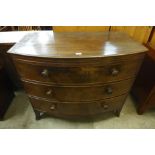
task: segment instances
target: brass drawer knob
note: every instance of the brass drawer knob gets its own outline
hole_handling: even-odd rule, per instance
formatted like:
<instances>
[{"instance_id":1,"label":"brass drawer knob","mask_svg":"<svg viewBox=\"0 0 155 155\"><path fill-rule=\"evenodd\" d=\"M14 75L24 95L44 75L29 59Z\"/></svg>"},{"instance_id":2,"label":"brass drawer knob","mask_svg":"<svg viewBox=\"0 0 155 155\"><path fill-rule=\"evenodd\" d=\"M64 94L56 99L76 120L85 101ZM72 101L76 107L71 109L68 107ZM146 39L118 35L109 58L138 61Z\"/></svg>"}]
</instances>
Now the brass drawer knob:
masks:
<instances>
[{"instance_id":1,"label":"brass drawer knob","mask_svg":"<svg viewBox=\"0 0 155 155\"><path fill-rule=\"evenodd\" d=\"M106 93L108 94L112 94L113 92L112 88L109 86L106 88Z\"/></svg>"},{"instance_id":2,"label":"brass drawer knob","mask_svg":"<svg viewBox=\"0 0 155 155\"><path fill-rule=\"evenodd\" d=\"M55 110L56 107L53 103L50 107L51 110Z\"/></svg>"},{"instance_id":3,"label":"brass drawer knob","mask_svg":"<svg viewBox=\"0 0 155 155\"><path fill-rule=\"evenodd\" d=\"M47 77L49 74L48 70L46 69L44 69L41 73L42 76Z\"/></svg>"},{"instance_id":4,"label":"brass drawer knob","mask_svg":"<svg viewBox=\"0 0 155 155\"><path fill-rule=\"evenodd\" d=\"M116 76L114 75L118 75L119 71L118 69L114 68L112 68L111 71L111 75Z\"/></svg>"},{"instance_id":5,"label":"brass drawer knob","mask_svg":"<svg viewBox=\"0 0 155 155\"><path fill-rule=\"evenodd\" d=\"M46 94L47 95L51 95L53 91L51 89L47 91Z\"/></svg>"}]
</instances>

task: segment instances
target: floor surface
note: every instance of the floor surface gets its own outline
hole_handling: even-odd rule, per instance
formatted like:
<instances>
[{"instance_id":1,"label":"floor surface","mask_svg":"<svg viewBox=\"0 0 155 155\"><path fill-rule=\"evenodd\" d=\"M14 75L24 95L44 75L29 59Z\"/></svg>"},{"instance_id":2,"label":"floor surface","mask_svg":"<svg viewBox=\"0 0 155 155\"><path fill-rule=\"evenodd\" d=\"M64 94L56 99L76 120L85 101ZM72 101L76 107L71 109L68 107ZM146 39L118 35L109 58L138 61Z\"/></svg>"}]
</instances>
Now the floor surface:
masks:
<instances>
[{"instance_id":1,"label":"floor surface","mask_svg":"<svg viewBox=\"0 0 155 155\"><path fill-rule=\"evenodd\" d=\"M11 129L9 128L18 129L44 129L42 128L49 129L90 129L88 128L95 129L104 129L102 128L114 129L112 128L121 129L119 128L125 129L132 128L137 129L135 128L142 129L155 128L155 110L152 110L147 112L142 115L137 115L136 110L134 102L130 96L128 96L128 97L123 108L121 112L120 117L117 117L112 114L109 115L99 121L85 122L76 122L59 119L50 117L42 119L38 121L35 120L35 116L33 110L27 97L25 93L23 92L17 92L15 97L6 114L5 119L4 121L0 121L0 128L3 129Z\"/></svg>"}]
</instances>

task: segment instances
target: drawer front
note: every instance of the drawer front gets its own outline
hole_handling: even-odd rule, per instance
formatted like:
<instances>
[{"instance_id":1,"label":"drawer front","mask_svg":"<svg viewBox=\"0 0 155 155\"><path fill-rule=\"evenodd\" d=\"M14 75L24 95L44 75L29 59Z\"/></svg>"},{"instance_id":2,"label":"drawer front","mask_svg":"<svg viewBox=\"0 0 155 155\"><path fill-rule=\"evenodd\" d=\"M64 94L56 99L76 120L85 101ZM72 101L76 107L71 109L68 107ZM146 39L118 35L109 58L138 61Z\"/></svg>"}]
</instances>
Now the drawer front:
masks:
<instances>
[{"instance_id":1,"label":"drawer front","mask_svg":"<svg viewBox=\"0 0 155 155\"><path fill-rule=\"evenodd\" d=\"M43 85L35 83L24 82L24 85L26 90L29 95L48 99L56 101L65 102L69 102L86 101L99 100L107 98L109 98L123 94L128 92L130 88L133 81L133 79L128 79L130 80L126 80L119 82L112 83L104 85L85 86L81 87L65 86L55 86Z\"/></svg>"},{"instance_id":2,"label":"drawer front","mask_svg":"<svg viewBox=\"0 0 155 155\"><path fill-rule=\"evenodd\" d=\"M51 102L46 100L42 100L34 98L30 98L31 103L34 109L39 111L48 113L49 114L62 115L60 114L69 115L92 115L100 113L102 113L110 111L114 111L121 108L125 100L126 96L127 95L121 95L123 96L116 97L109 99L104 100L96 102L87 102L81 103L83 102L73 104L67 103L55 102Z\"/></svg>"},{"instance_id":3,"label":"drawer front","mask_svg":"<svg viewBox=\"0 0 155 155\"><path fill-rule=\"evenodd\" d=\"M86 84L105 83L109 82L118 81L134 77L140 65L139 61L131 62L123 62L119 64L109 64L105 66L93 66L73 67L51 67L39 65L35 65L26 63L19 61L16 64L17 69L22 79L24 79L42 82L46 83L66 85L72 85L77 84L75 85Z\"/></svg>"}]
</instances>

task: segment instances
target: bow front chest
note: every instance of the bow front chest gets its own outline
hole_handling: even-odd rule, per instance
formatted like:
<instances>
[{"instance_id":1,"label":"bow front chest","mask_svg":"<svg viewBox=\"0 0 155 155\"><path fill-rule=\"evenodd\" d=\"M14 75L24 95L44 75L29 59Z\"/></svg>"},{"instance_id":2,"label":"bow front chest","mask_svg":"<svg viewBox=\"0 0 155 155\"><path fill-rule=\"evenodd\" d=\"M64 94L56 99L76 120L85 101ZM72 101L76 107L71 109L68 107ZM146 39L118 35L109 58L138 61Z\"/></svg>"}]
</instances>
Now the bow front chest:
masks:
<instances>
[{"instance_id":1,"label":"bow front chest","mask_svg":"<svg viewBox=\"0 0 155 155\"><path fill-rule=\"evenodd\" d=\"M117 32L59 32L55 33L51 31L49 32L32 33L27 35L7 52L11 54L14 63L22 81L36 115L36 119L40 119L44 114L62 118L76 119L83 118L90 118L102 115L106 112L113 112L118 116L119 116L121 109L133 83L147 49L139 43L131 39L130 37L123 33Z\"/></svg>"}]
</instances>

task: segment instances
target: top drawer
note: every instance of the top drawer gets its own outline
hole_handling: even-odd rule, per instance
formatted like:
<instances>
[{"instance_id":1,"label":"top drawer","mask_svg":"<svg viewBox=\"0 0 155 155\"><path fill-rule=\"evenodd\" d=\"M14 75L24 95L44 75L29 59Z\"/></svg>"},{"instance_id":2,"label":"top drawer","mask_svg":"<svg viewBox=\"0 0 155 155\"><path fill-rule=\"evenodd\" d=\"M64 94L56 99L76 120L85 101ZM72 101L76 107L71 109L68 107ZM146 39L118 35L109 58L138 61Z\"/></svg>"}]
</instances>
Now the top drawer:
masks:
<instances>
[{"instance_id":1,"label":"top drawer","mask_svg":"<svg viewBox=\"0 0 155 155\"><path fill-rule=\"evenodd\" d=\"M64 85L62 84L73 85L87 84L104 83L118 81L130 78L135 76L140 65L140 61L128 62L122 62L114 64L109 64L101 66L88 66L68 67L52 66L32 63L19 61L15 61L16 67L22 79L26 80L44 82L44 83L57 84Z\"/></svg>"}]
</instances>

